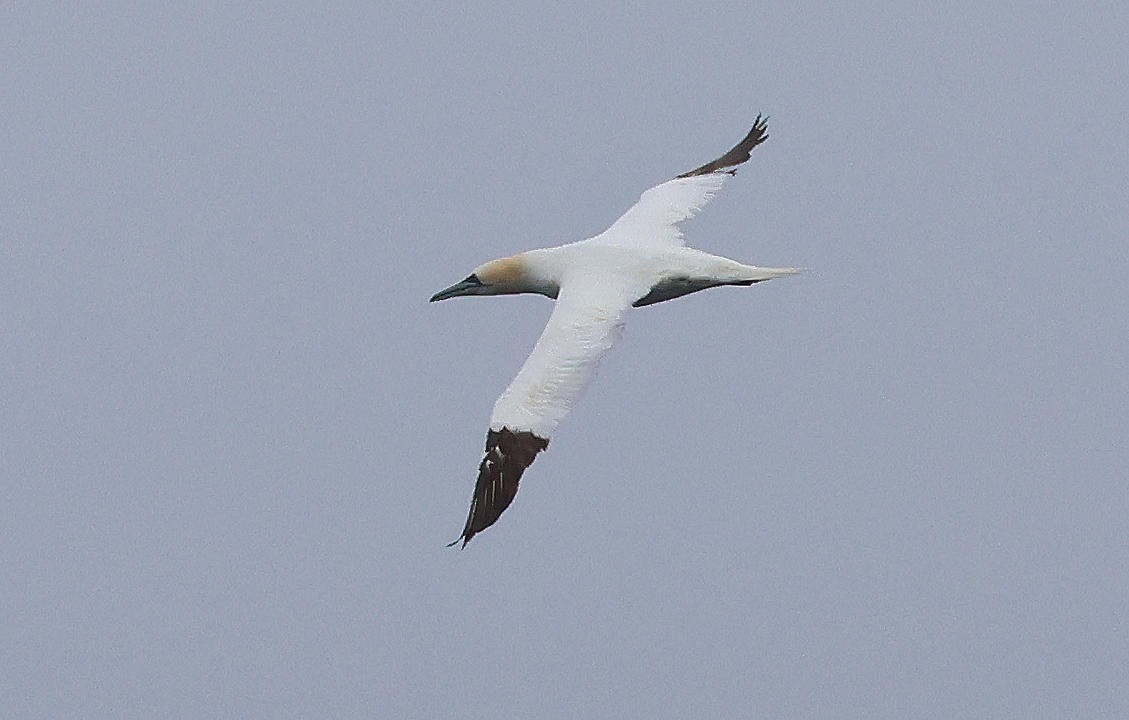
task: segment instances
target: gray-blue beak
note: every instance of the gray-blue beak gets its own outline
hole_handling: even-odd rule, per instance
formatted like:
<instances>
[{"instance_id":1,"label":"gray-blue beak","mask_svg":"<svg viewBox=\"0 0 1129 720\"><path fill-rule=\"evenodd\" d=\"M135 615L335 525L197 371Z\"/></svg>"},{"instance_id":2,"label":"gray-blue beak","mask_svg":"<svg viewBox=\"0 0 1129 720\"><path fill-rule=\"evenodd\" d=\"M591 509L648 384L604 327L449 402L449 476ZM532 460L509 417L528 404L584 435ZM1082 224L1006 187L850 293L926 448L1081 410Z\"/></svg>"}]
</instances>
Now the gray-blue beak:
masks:
<instances>
[{"instance_id":1,"label":"gray-blue beak","mask_svg":"<svg viewBox=\"0 0 1129 720\"><path fill-rule=\"evenodd\" d=\"M433 302L459 296L479 294L475 291L484 285L476 276L472 274L465 279L437 293L431 297L429 302Z\"/></svg>"}]
</instances>

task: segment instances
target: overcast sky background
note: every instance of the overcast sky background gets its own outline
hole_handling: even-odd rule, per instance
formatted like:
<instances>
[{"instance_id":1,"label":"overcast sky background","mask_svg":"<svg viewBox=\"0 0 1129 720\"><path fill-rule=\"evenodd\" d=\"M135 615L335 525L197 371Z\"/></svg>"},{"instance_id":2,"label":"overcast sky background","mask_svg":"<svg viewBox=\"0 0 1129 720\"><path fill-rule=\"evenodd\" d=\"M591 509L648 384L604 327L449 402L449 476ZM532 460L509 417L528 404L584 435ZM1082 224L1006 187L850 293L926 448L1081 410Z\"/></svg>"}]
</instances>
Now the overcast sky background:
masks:
<instances>
[{"instance_id":1,"label":"overcast sky background","mask_svg":"<svg viewBox=\"0 0 1129 720\"><path fill-rule=\"evenodd\" d=\"M280 7L273 3L2 4L0 63L0 715L7 717L454 717L1129 718L1129 379L1129 53L1126 3L771 4L494 4L487 8L416 1ZM426 302L486 259L597 234L650 186L722 154L745 133L758 112L770 114L770 138L702 216L685 226L692 245L749 262L812 268L800 278L705 293L630 313L626 333L499 523L460 551L444 548L462 528L493 402L524 360L552 307L539 296Z\"/></svg>"}]
</instances>

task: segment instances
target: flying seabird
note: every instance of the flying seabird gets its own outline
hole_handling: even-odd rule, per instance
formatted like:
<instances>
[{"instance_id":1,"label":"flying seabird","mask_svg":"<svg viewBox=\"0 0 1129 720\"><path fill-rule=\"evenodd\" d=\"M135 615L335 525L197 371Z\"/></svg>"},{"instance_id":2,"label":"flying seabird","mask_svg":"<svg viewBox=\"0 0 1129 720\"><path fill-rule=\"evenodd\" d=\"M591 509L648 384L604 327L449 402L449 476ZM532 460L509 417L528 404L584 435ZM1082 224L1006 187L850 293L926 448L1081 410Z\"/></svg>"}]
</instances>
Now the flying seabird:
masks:
<instances>
[{"instance_id":1,"label":"flying seabird","mask_svg":"<svg viewBox=\"0 0 1129 720\"><path fill-rule=\"evenodd\" d=\"M734 147L718 159L649 189L616 222L598 236L566 245L529 251L481 264L468 277L431 297L432 302L460 296L536 293L557 301L541 337L513 381L495 403L467 520L460 538L463 548L480 531L492 525L515 497L522 474L540 452L546 449L551 435L589 381L601 357L616 341L629 308L651 305L717 286L745 286L798 272L795 268L766 268L746 264L686 247L678 224L696 214L749 157L751 150L767 139L766 120L758 115L751 131Z\"/></svg>"}]
</instances>

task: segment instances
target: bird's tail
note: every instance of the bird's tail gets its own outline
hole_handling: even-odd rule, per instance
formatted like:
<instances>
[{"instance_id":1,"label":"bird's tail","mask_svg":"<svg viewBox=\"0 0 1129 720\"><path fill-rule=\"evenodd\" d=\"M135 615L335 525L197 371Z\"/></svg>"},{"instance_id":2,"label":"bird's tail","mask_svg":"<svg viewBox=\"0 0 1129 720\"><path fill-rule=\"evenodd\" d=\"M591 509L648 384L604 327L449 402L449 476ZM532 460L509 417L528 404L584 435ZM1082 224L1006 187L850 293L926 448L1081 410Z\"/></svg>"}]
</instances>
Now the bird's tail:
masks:
<instances>
[{"instance_id":1,"label":"bird's tail","mask_svg":"<svg viewBox=\"0 0 1129 720\"><path fill-rule=\"evenodd\" d=\"M750 285L754 283L781 277L785 277L799 273L803 271L802 269L790 267L786 268L769 268L754 266L743 266L739 278L731 284L738 285Z\"/></svg>"}]
</instances>

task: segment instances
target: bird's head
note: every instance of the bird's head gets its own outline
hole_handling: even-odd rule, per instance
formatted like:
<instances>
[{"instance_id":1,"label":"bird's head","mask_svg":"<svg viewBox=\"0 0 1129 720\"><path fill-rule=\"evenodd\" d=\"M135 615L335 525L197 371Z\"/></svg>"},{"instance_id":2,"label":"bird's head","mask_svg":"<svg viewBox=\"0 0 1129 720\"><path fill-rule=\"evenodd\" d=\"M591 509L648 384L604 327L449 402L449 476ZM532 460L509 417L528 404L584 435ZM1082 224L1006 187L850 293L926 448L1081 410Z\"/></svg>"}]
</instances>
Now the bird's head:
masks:
<instances>
[{"instance_id":1,"label":"bird's head","mask_svg":"<svg viewBox=\"0 0 1129 720\"><path fill-rule=\"evenodd\" d=\"M473 272L463 280L437 293L430 298L431 302L462 296L515 294L530 292L548 294L537 280L536 275L523 253L513 256L490 261L475 268Z\"/></svg>"}]
</instances>

